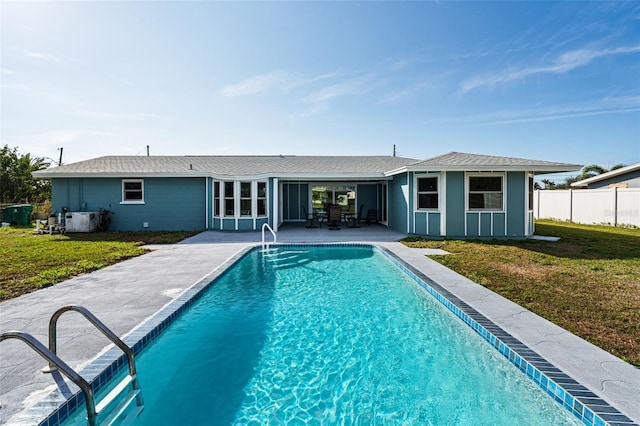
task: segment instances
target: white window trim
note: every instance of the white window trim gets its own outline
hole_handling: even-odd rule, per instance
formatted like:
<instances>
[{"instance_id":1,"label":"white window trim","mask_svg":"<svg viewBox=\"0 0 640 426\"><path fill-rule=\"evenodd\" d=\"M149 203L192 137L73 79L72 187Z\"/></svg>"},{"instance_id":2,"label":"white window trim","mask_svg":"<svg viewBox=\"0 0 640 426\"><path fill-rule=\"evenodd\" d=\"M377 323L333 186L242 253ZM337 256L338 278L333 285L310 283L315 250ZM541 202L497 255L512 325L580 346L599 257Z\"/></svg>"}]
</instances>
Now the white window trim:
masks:
<instances>
[{"instance_id":1,"label":"white window trim","mask_svg":"<svg viewBox=\"0 0 640 426\"><path fill-rule=\"evenodd\" d=\"M144 179L122 179L121 186L121 200L120 204L136 204L138 205L145 204L144 197L145 199L144 183ZM141 183L142 200L125 200L125 183L132 183L130 182Z\"/></svg>"},{"instance_id":2,"label":"white window trim","mask_svg":"<svg viewBox=\"0 0 640 426\"><path fill-rule=\"evenodd\" d=\"M220 215L215 215L215 205L213 209L213 217L219 218L254 219L261 219L269 217L269 184L268 180L254 180L250 181L244 180L235 180L231 181L219 180L214 180L213 186L215 189L215 182L219 182L219 195L214 192L213 196L214 204L217 197L220 204ZM251 215L241 215L241 201L249 198L241 197L241 183L251 183ZM258 199L264 197L258 197L258 183L265 183L265 215L258 215ZM234 211L232 215L226 215L226 198L233 198L234 202ZM225 186L227 182L233 182L233 193L232 197L226 197Z\"/></svg>"},{"instance_id":3,"label":"white window trim","mask_svg":"<svg viewBox=\"0 0 640 426\"><path fill-rule=\"evenodd\" d=\"M259 181L253 181L252 183L253 187L252 192L252 210L254 213L253 217L258 218L264 218L268 217L269 209L268 210L269 198L269 186L268 181L261 180ZM265 199L265 214L261 215L258 212L258 199L263 198ZM265 183L265 197L259 197L258 192L258 183Z\"/></svg>"},{"instance_id":4,"label":"white window trim","mask_svg":"<svg viewBox=\"0 0 640 426\"><path fill-rule=\"evenodd\" d=\"M221 199L224 199L220 195L222 192L221 187L222 189L223 181L214 180L212 183L212 194L213 202L212 217L219 218L223 217L222 212L222 204ZM218 207L218 214L216 214L216 207ZM218 189L216 192L216 182Z\"/></svg>"},{"instance_id":5,"label":"white window trim","mask_svg":"<svg viewBox=\"0 0 640 426\"><path fill-rule=\"evenodd\" d=\"M501 173L490 172L486 173L465 173L465 211L470 212L506 212L506 173ZM473 177L501 177L502 181L502 186L501 184L502 192L502 208L498 209L484 208L476 208L470 209L469 206L470 180Z\"/></svg>"},{"instance_id":6,"label":"white window trim","mask_svg":"<svg viewBox=\"0 0 640 426\"><path fill-rule=\"evenodd\" d=\"M254 181L239 181L238 188L238 199L239 217L244 218L250 218L255 217L255 209L254 202L256 193L257 185ZM242 214L242 201L248 199L250 203L250 214ZM250 194L249 197L242 197L242 184L249 184L249 190Z\"/></svg>"},{"instance_id":7,"label":"white window trim","mask_svg":"<svg viewBox=\"0 0 640 426\"><path fill-rule=\"evenodd\" d=\"M441 184L440 173L422 173L420 174L414 174L414 185L415 190L413 196L414 194L414 202L413 204L415 212L437 212L441 210L442 206L442 189ZM419 208L419 190L418 179L423 178L434 178L435 177L437 181L438 208Z\"/></svg>"}]
</instances>

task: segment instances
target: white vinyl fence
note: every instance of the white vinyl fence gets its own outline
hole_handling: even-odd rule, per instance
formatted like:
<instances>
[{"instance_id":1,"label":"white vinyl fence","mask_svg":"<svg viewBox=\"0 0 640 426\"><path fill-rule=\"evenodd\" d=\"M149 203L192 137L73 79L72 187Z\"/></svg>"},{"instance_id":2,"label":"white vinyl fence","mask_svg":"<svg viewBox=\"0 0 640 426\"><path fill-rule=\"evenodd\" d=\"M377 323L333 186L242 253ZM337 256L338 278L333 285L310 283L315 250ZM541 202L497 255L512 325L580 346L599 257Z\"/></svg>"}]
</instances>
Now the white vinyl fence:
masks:
<instances>
[{"instance_id":1,"label":"white vinyl fence","mask_svg":"<svg viewBox=\"0 0 640 426\"><path fill-rule=\"evenodd\" d=\"M536 219L555 219L587 224L631 225L640 227L640 188L608 188L606 189L555 190L536 190L534 196L534 214Z\"/></svg>"}]
</instances>

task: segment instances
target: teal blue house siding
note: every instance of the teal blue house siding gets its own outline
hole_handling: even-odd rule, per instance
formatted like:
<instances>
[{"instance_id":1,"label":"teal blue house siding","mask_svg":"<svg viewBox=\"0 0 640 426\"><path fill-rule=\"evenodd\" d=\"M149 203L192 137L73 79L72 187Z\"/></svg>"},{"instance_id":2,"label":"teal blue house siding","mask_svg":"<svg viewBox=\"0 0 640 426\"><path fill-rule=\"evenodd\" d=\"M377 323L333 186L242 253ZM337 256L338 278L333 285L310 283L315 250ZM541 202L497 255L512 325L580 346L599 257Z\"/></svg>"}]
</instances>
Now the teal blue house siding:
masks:
<instances>
[{"instance_id":1,"label":"teal blue house siding","mask_svg":"<svg viewBox=\"0 0 640 426\"><path fill-rule=\"evenodd\" d=\"M482 212L474 211L466 213L467 221L467 237L476 238L484 238L503 237L505 234L505 212Z\"/></svg>"},{"instance_id":2,"label":"teal blue house siding","mask_svg":"<svg viewBox=\"0 0 640 426\"><path fill-rule=\"evenodd\" d=\"M507 206L507 237L519 237L521 238L525 236L525 210L526 206L525 191L526 174L522 172L508 172L506 180L507 182L506 186L507 196L506 204Z\"/></svg>"},{"instance_id":3,"label":"teal blue house siding","mask_svg":"<svg viewBox=\"0 0 640 426\"><path fill-rule=\"evenodd\" d=\"M207 229L214 229L213 208L213 178L206 178L206 193L207 193L205 202L206 210L206 217L207 219L205 224Z\"/></svg>"},{"instance_id":4,"label":"teal blue house siding","mask_svg":"<svg viewBox=\"0 0 640 426\"><path fill-rule=\"evenodd\" d=\"M446 233L447 237L465 237L465 179L464 172L446 172L446 227Z\"/></svg>"},{"instance_id":5,"label":"teal blue house siding","mask_svg":"<svg viewBox=\"0 0 640 426\"><path fill-rule=\"evenodd\" d=\"M480 223L479 225L480 217L480 212L470 212L466 214L466 236L471 237L480 237Z\"/></svg>"},{"instance_id":6,"label":"teal blue house siding","mask_svg":"<svg viewBox=\"0 0 640 426\"><path fill-rule=\"evenodd\" d=\"M427 235L427 228L428 212L416 212L414 216L415 216L414 223L414 233L418 235Z\"/></svg>"},{"instance_id":7,"label":"teal blue house siding","mask_svg":"<svg viewBox=\"0 0 640 426\"><path fill-rule=\"evenodd\" d=\"M241 231L249 231L254 230L254 222L253 218L239 218L238 221L238 230Z\"/></svg>"},{"instance_id":8,"label":"teal blue house siding","mask_svg":"<svg viewBox=\"0 0 640 426\"><path fill-rule=\"evenodd\" d=\"M369 209L373 210L377 209L377 189L376 184L358 184L357 189L357 203L356 210L359 215L360 211L360 206L363 206L363 214L365 218Z\"/></svg>"},{"instance_id":9,"label":"teal blue house siding","mask_svg":"<svg viewBox=\"0 0 640 426\"><path fill-rule=\"evenodd\" d=\"M500 238L505 236L505 229L506 213L493 213L493 237Z\"/></svg>"},{"instance_id":10,"label":"teal blue house siding","mask_svg":"<svg viewBox=\"0 0 640 426\"><path fill-rule=\"evenodd\" d=\"M493 236L493 218L494 214L490 213L484 213L480 215L480 236Z\"/></svg>"},{"instance_id":11,"label":"teal blue house siding","mask_svg":"<svg viewBox=\"0 0 640 426\"><path fill-rule=\"evenodd\" d=\"M388 182L388 226L393 229L400 232L407 233L408 219L408 201L405 197L405 190L410 198L408 190L408 174L401 174L399 175L395 175L392 180Z\"/></svg>"},{"instance_id":12,"label":"teal blue house siding","mask_svg":"<svg viewBox=\"0 0 640 426\"><path fill-rule=\"evenodd\" d=\"M110 229L118 231L153 230L178 230L199 231L205 229L206 213L205 178L144 178L144 204L122 204L122 179L104 178L61 178L52 180L52 211L60 211L65 208L69 211L96 211L102 208L113 212ZM144 223L148 223L148 227L144 227Z\"/></svg>"},{"instance_id":13,"label":"teal blue house siding","mask_svg":"<svg viewBox=\"0 0 640 426\"><path fill-rule=\"evenodd\" d=\"M310 212L311 194L310 190L313 185L343 185L356 188L356 212L366 215L368 210L378 210L379 222L399 232L437 238L527 238L533 231L532 213L527 206L531 172L490 170L454 171L433 169L427 170L412 169L379 179L329 180L283 180L273 176L256 179L226 181L204 176L194 177L151 177L126 179L143 182L143 201L122 202L123 179L98 177L70 178L52 177L52 211L96 211L106 209L114 212L110 229L121 231L148 230L186 230L259 231L265 222L274 227L285 221L304 222L304 207ZM494 193L492 207L475 204L472 210L468 210L467 200L477 203L478 188L469 196L467 186L473 178L484 175L502 178L503 204L497 205ZM417 210L417 181L414 175L438 177L438 205ZM246 206L248 180L251 185L251 210ZM233 198L233 210L230 214L225 209L230 193ZM140 189L135 187L129 189L130 198L135 199ZM225 193L224 185L234 184L233 191ZM214 195L215 185L220 188Z\"/></svg>"}]
</instances>

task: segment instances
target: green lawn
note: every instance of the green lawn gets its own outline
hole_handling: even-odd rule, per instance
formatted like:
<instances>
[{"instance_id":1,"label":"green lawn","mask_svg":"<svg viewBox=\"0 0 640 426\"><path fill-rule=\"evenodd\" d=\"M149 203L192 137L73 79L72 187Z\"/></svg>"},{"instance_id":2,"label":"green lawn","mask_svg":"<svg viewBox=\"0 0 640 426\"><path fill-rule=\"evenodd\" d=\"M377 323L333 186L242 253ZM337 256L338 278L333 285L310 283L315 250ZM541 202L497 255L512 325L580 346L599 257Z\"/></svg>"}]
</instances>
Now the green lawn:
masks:
<instances>
[{"instance_id":1,"label":"green lawn","mask_svg":"<svg viewBox=\"0 0 640 426\"><path fill-rule=\"evenodd\" d=\"M96 270L123 260L143 254L147 251L139 246L145 244L174 243L195 234L191 232L108 232L81 234L53 235L35 235L32 228L0 228L0 300L5 300L55 284L74 276Z\"/></svg>"},{"instance_id":2,"label":"green lawn","mask_svg":"<svg viewBox=\"0 0 640 426\"><path fill-rule=\"evenodd\" d=\"M636 366L640 366L640 229L618 228L606 226L584 225L550 221L536 221L536 234L561 237L560 242L530 241L465 241L455 240L433 241L410 238L403 240L407 246L441 248L454 255L431 256L436 261L517 303Z\"/></svg>"}]
</instances>

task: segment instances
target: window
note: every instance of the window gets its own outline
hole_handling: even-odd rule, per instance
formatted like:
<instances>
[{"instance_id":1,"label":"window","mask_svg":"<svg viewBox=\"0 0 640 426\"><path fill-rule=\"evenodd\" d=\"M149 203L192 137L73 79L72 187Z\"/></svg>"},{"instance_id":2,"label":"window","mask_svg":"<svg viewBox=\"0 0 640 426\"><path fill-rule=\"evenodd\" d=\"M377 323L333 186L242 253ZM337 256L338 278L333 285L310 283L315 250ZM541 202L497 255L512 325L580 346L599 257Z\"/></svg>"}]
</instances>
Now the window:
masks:
<instances>
[{"instance_id":1,"label":"window","mask_svg":"<svg viewBox=\"0 0 640 426\"><path fill-rule=\"evenodd\" d=\"M417 190L418 198L417 203L418 209L438 209L438 177L421 177L417 179Z\"/></svg>"},{"instance_id":2,"label":"window","mask_svg":"<svg viewBox=\"0 0 640 426\"><path fill-rule=\"evenodd\" d=\"M215 181L214 184L214 216L220 216L220 182Z\"/></svg>"},{"instance_id":3,"label":"window","mask_svg":"<svg viewBox=\"0 0 640 426\"><path fill-rule=\"evenodd\" d=\"M144 203L144 189L143 180L140 179L136 180L122 180L122 203L136 203L140 204Z\"/></svg>"},{"instance_id":4,"label":"window","mask_svg":"<svg viewBox=\"0 0 640 426\"><path fill-rule=\"evenodd\" d=\"M534 209L534 178L533 176L529 176L528 181L528 199L529 203L528 206L528 210L531 211Z\"/></svg>"},{"instance_id":5,"label":"window","mask_svg":"<svg viewBox=\"0 0 640 426\"><path fill-rule=\"evenodd\" d=\"M235 217L244 217L267 216L267 182L213 181L213 202L214 216Z\"/></svg>"},{"instance_id":6,"label":"window","mask_svg":"<svg viewBox=\"0 0 640 426\"><path fill-rule=\"evenodd\" d=\"M243 216L251 216L252 214L251 186L251 182L240 182L240 214Z\"/></svg>"},{"instance_id":7,"label":"window","mask_svg":"<svg viewBox=\"0 0 640 426\"><path fill-rule=\"evenodd\" d=\"M257 213L260 217L266 215L266 182L257 182Z\"/></svg>"},{"instance_id":8,"label":"window","mask_svg":"<svg viewBox=\"0 0 640 426\"><path fill-rule=\"evenodd\" d=\"M468 182L468 208L471 210L503 210L503 176L470 176Z\"/></svg>"},{"instance_id":9,"label":"window","mask_svg":"<svg viewBox=\"0 0 640 426\"><path fill-rule=\"evenodd\" d=\"M224 212L225 216L235 216L234 191L234 182L224 182Z\"/></svg>"}]
</instances>

